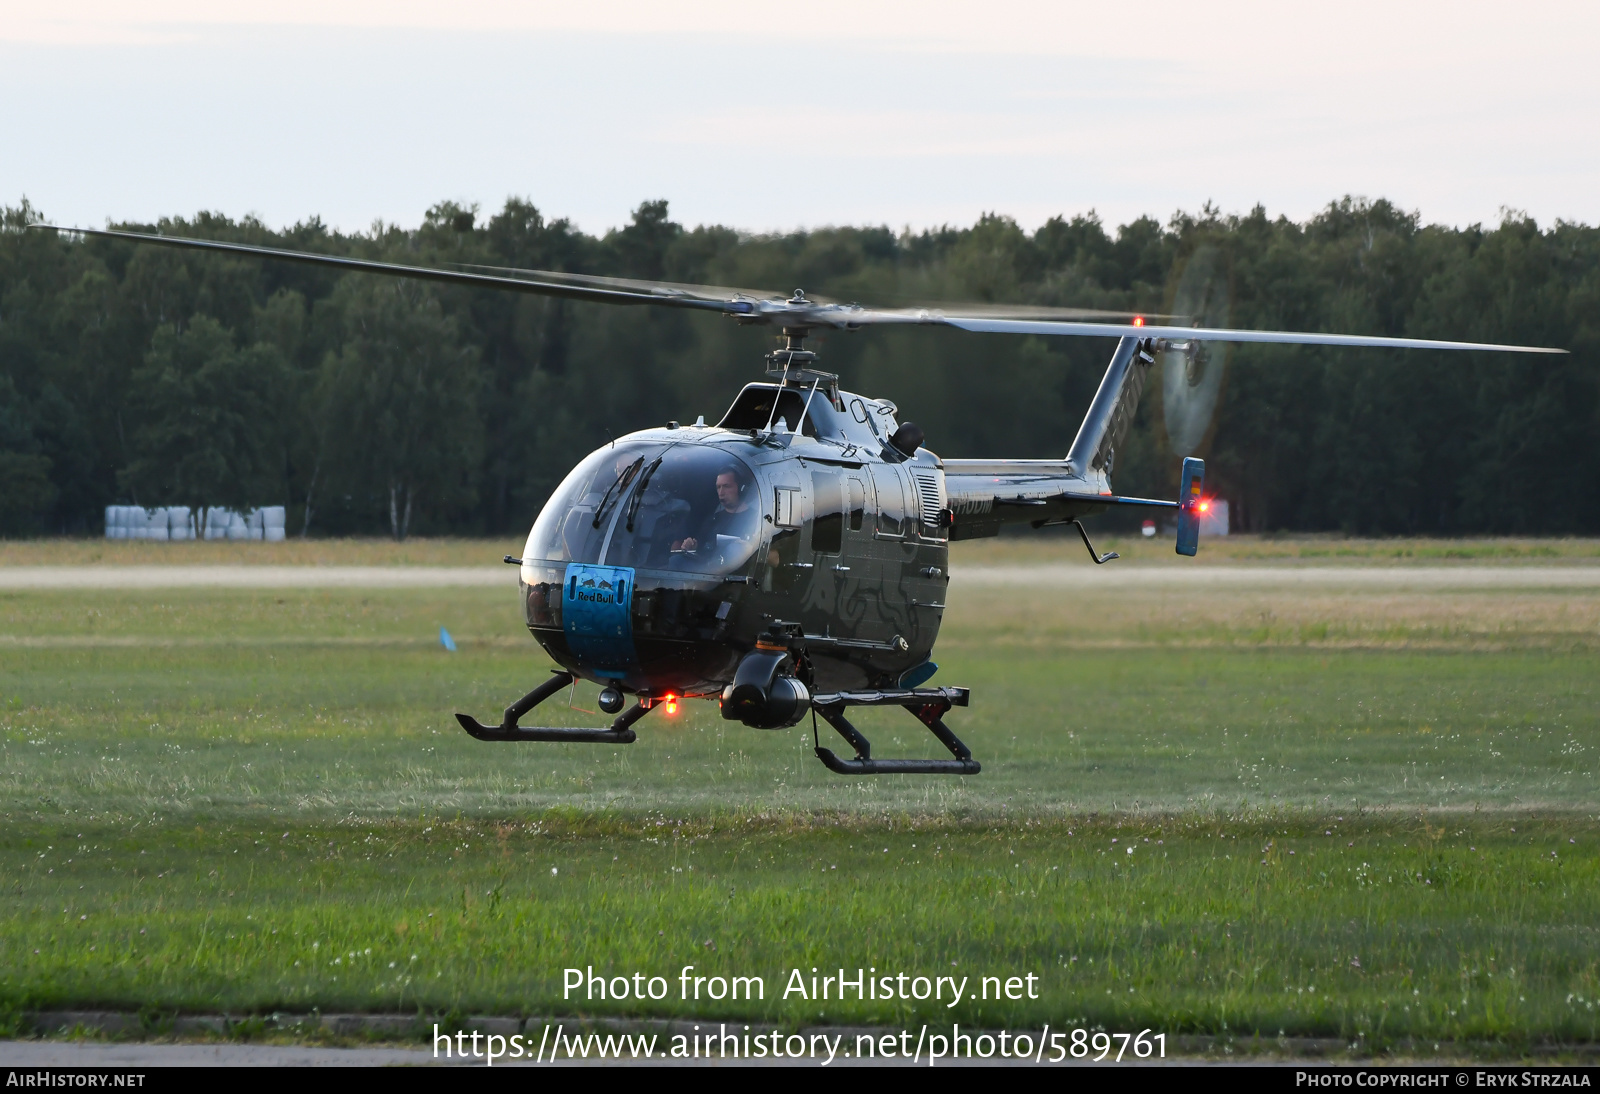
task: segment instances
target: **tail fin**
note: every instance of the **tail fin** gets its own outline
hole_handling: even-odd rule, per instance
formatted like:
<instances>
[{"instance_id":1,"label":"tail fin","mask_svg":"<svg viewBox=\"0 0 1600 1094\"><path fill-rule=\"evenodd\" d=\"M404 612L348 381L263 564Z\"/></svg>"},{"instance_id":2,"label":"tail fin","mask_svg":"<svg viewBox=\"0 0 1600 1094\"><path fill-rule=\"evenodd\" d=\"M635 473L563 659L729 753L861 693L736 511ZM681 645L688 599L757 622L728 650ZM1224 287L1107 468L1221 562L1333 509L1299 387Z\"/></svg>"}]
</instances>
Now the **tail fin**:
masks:
<instances>
[{"instance_id":1,"label":"tail fin","mask_svg":"<svg viewBox=\"0 0 1600 1094\"><path fill-rule=\"evenodd\" d=\"M1183 462L1180 478L1179 509L1176 543L1176 554L1194 556L1197 552L1200 523L1208 504L1204 496L1204 460L1188 456Z\"/></svg>"},{"instance_id":2,"label":"tail fin","mask_svg":"<svg viewBox=\"0 0 1600 1094\"><path fill-rule=\"evenodd\" d=\"M1110 488L1110 477L1117 450L1128 434L1147 378L1155 359L1153 349L1136 338L1124 337L1120 341L1070 450L1067 459L1074 474L1092 482L1098 479L1107 492Z\"/></svg>"}]
</instances>

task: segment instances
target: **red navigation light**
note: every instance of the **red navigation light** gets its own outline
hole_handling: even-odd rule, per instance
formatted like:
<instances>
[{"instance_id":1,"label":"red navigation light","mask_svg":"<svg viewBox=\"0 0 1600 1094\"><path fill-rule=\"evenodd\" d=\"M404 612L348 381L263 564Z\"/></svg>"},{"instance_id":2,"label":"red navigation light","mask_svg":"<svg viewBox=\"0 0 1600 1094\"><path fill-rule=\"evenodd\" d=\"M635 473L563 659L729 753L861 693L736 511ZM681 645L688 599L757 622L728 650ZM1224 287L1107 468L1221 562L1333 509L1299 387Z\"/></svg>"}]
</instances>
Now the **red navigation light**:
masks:
<instances>
[{"instance_id":1,"label":"red navigation light","mask_svg":"<svg viewBox=\"0 0 1600 1094\"><path fill-rule=\"evenodd\" d=\"M1198 508L1199 512L1204 513L1208 512L1211 504L1210 499L1202 499L1198 504Z\"/></svg>"},{"instance_id":2,"label":"red navigation light","mask_svg":"<svg viewBox=\"0 0 1600 1094\"><path fill-rule=\"evenodd\" d=\"M1144 321L1142 317L1135 317L1133 321L1133 325L1137 327L1141 327L1144 325Z\"/></svg>"},{"instance_id":3,"label":"red navigation light","mask_svg":"<svg viewBox=\"0 0 1600 1094\"><path fill-rule=\"evenodd\" d=\"M677 713L678 703L677 697L673 694L669 693L665 698L666 708L667 715L674 715Z\"/></svg>"}]
</instances>

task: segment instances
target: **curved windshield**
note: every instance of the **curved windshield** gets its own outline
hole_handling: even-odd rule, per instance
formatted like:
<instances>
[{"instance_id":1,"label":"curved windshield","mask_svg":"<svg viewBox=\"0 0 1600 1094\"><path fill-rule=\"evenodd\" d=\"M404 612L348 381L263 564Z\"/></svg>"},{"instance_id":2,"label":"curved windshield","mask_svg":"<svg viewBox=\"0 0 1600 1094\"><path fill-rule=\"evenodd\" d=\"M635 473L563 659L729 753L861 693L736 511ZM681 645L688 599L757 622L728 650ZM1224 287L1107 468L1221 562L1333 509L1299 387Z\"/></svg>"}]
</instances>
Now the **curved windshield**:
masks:
<instances>
[{"instance_id":1,"label":"curved windshield","mask_svg":"<svg viewBox=\"0 0 1600 1094\"><path fill-rule=\"evenodd\" d=\"M544 508L529 537L524 557L629 567L725 574L743 565L755 551L760 531L760 508L753 474L744 462L714 446L625 443L593 453L568 476Z\"/></svg>"}]
</instances>

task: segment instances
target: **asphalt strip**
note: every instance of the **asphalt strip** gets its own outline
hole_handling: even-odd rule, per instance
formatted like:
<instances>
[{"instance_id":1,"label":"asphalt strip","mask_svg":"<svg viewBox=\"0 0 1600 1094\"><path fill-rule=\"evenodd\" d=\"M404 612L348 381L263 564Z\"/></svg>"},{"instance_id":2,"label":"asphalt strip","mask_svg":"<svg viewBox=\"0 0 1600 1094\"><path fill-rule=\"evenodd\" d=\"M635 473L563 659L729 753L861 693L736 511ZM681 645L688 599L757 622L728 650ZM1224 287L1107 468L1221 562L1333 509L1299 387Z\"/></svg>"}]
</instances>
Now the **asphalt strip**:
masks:
<instances>
[{"instance_id":1,"label":"asphalt strip","mask_svg":"<svg viewBox=\"0 0 1600 1094\"><path fill-rule=\"evenodd\" d=\"M397 1047L342 1048L298 1045L63 1041L40 1040L36 1041L0 1041L0 1068L49 1068L284 1067L483 1066L482 1062L436 1059L428 1049ZM499 1061L495 1067L630 1067L824 1067L820 1059L609 1059L590 1058L552 1061ZM1234 1060L1171 1057L1166 1059L1137 1061L1139 1067L1240 1064L1278 1066L1298 1062L1284 1058L1262 1057ZM943 1067L1031 1067L1034 1060L941 1060ZM832 1061L832 1067L874 1067L919 1066L908 1060L863 1060L839 1058ZM1095 1066L1090 1061L1062 1061L1067 1066ZM1326 1066L1328 1061L1314 1060L1310 1066Z\"/></svg>"},{"instance_id":2,"label":"asphalt strip","mask_svg":"<svg viewBox=\"0 0 1600 1094\"><path fill-rule=\"evenodd\" d=\"M1330 566L1309 567L1259 564L1215 566L1177 564L1093 566L1085 563L1032 566L955 567L951 580L959 587L1106 588L1227 588L1273 586L1316 586L1361 589L1451 589L1600 588L1600 566L1423 565L1398 567ZM517 573L509 567L347 566L111 566L0 566L0 590L220 588L259 589L288 588L412 588L476 586L514 588Z\"/></svg>"},{"instance_id":3,"label":"asphalt strip","mask_svg":"<svg viewBox=\"0 0 1600 1094\"><path fill-rule=\"evenodd\" d=\"M1600 588L1600 566L1541 567L1493 566L1305 567L1249 563L1225 566L1169 564L1160 566L1132 565L1118 568L1114 562L1103 566L1067 565L954 568L951 582L974 586L1011 586L1097 588L1167 587L1188 589L1275 586L1327 586L1351 588L1424 588L1485 589L1508 588Z\"/></svg>"},{"instance_id":4,"label":"asphalt strip","mask_svg":"<svg viewBox=\"0 0 1600 1094\"><path fill-rule=\"evenodd\" d=\"M398 588L492 586L516 589L517 571L508 566L461 567L216 565L212 566L86 566L26 566L0 567L0 589L146 589L210 587L252 589L345 587L360 588Z\"/></svg>"},{"instance_id":5,"label":"asphalt strip","mask_svg":"<svg viewBox=\"0 0 1600 1094\"><path fill-rule=\"evenodd\" d=\"M139 1042L111 1043L45 1040L0 1042L0 1068L99 1068L261 1066L402 1066L434 1063L427 1050L395 1047L348 1048L287 1045L148 1043Z\"/></svg>"}]
</instances>

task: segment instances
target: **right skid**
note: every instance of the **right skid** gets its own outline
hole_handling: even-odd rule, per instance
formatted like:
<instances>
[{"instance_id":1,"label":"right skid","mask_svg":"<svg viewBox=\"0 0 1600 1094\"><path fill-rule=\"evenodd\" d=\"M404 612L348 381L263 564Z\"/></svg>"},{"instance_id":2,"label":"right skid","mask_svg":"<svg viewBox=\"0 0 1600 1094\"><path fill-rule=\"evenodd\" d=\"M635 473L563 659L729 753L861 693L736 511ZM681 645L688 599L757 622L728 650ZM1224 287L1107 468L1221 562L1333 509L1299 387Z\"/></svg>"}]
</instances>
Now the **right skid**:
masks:
<instances>
[{"instance_id":1,"label":"right skid","mask_svg":"<svg viewBox=\"0 0 1600 1094\"><path fill-rule=\"evenodd\" d=\"M970 695L969 689L943 687L845 692L817 695L812 708L853 746L856 754L853 759L841 759L832 750L816 745L815 754L831 770L840 774L883 774L896 773L969 775L980 773L981 766L968 749L943 723L942 718L954 705L966 706ZM950 760L872 759L870 743L843 714L847 706L886 706L903 706L921 721L956 758Z\"/></svg>"}]
</instances>

